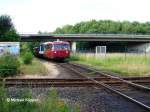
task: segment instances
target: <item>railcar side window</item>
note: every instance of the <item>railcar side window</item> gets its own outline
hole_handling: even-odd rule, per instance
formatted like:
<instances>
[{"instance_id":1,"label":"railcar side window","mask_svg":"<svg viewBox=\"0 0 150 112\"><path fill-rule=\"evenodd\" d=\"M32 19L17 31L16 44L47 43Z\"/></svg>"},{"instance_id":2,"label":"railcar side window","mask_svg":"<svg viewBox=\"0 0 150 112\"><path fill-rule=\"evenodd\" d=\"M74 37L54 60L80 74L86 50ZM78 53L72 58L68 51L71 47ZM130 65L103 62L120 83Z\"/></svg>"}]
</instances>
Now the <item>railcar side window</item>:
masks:
<instances>
[{"instance_id":1,"label":"railcar side window","mask_svg":"<svg viewBox=\"0 0 150 112\"><path fill-rule=\"evenodd\" d=\"M48 47L51 51L52 49L52 45L50 44L49 43Z\"/></svg>"},{"instance_id":2,"label":"railcar side window","mask_svg":"<svg viewBox=\"0 0 150 112\"><path fill-rule=\"evenodd\" d=\"M68 44L62 44L62 49L66 49L69 50L70 48Z\"/></svg>"},{"instance_id":3,"label":"railcar side window","mask_svg":"<svg viewBox=\"0 0 150 112\"><path fill-rule=\"evenodd\" d=\"M46 49L51 50L52 49L52 45L50 44L49 44L45 46Z\"/></svg>"},{"instance_id":4,"label":"railcar side window","mask_svg":"<svg viewBox=\"0 0 150 112\"><path fill-rule=\"evenodd\" d=\"M56 50L60 50L62 49L69 50L70 48L71 47L67 44L54 44L54 49Z\"/></svg>"}]
</instances>

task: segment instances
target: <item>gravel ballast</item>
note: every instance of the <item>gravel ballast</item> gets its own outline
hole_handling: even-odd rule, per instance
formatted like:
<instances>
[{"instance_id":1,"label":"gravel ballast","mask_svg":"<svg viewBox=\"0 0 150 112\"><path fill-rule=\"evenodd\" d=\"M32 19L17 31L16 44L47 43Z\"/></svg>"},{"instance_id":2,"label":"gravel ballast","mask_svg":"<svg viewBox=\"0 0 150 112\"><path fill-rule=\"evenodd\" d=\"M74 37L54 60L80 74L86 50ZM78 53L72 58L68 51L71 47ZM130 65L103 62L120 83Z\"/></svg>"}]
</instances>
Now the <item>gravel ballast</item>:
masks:
<instances>
[{"instance_id":1,"label":"gravel ballast","mask_svg":"<svg viewBox=\"0 0 150 112\"><path fill-rule=\"evenodd\" d=\"M144 111L143 109L136 105L128 101L117 95L110 93L107 92L102 89L100 89L92 87L58 87L56 88L55 88L58 94L58 97L71 105L78 104L80 107L81 108L81 112L147 112L149 111ZM6 89L7 95L8 97L15 98L19 98L21 94L25 92L29 88L19 88L11 87L13 88L8 88ZM48 88L31 88L32 93L34 98L41 98L48 94L49 90L52 90Z\"/></svg>"}]
</instances>

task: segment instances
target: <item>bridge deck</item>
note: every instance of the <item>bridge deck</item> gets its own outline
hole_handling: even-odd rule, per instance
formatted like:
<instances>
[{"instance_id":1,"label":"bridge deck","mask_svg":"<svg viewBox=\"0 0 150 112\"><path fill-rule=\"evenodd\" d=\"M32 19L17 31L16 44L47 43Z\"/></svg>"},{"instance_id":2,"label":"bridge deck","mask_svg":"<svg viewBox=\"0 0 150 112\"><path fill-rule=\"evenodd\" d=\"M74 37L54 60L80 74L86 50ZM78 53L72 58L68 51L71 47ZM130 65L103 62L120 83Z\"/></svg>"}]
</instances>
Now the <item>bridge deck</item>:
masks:
<instances>
[{"instance_id":1,"label":"bridge deck","mask_svg":"<svg viewBox=\"0 0 150 112\"><path fill-rule=\"evenodd\" d=\"M20 34L21 40L22 41L46 41L55 40L60 39L58 40L73 41L124 41L131 42L129 41L134 42L150 42L150 35L135 35L131 34L133 35L125 34Z\"/></svg>"}]
</instances>

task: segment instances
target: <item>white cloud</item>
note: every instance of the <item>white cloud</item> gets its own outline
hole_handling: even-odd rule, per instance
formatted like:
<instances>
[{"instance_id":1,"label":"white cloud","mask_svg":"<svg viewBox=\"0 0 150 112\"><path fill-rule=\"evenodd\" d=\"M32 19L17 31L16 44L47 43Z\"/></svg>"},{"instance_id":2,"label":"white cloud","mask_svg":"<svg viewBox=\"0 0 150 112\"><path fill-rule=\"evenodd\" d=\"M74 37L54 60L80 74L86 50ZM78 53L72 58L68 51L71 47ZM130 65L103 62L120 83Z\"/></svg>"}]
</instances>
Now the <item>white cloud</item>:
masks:
<instances>
[{"instance_id":1,"label":"white cloud","mask_svg":"<svg viewBox=\"0 0 150 112\"><path fill-rule=\"evenodd\" d=\"M97 20L101 19L124 20L134 21L134 20L143 22L148 21L150 20L150 14L149 16L150 6L149 8L150 1L148 0L27 0L23 2L19 2L19 0L12 0L15 2L1 2L0 0L0 14L1 14L5 13L11 15L12 18L19 33L37 33L39 30L44 31L53 31L58 27L67 24L75 24L76 22L85 21L93 19L97 19Z\"/></svg>"}]
</instances>

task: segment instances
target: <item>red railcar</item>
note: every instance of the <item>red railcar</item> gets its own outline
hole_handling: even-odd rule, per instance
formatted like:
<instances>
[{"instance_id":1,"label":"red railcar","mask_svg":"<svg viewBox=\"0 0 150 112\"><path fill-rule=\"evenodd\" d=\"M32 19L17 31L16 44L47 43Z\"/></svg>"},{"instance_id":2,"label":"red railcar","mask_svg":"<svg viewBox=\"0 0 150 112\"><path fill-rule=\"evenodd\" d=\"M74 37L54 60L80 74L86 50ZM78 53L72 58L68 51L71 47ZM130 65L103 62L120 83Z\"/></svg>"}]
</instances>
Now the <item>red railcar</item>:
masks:
<instances>
[{"instance_id":1,"label":"red railcar","mask_svg":"<svg viewBox=\"0 0 150 112\"><path fill-rule=\"evenodd\" d=\"M59 41L55 41L53 42L47 42L40 44L41 45L37 48L34 48L34 52L39 56L41 56L45 57L49 59L62 59L62 60L68 57L69 57L70 53L70 46L69 42ZM38 50L38 55L37 53Z\"/></svg>"}]
</instances>

